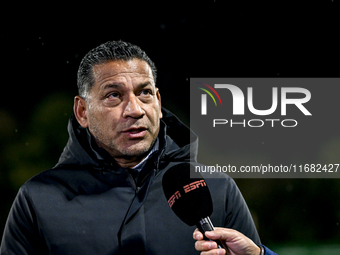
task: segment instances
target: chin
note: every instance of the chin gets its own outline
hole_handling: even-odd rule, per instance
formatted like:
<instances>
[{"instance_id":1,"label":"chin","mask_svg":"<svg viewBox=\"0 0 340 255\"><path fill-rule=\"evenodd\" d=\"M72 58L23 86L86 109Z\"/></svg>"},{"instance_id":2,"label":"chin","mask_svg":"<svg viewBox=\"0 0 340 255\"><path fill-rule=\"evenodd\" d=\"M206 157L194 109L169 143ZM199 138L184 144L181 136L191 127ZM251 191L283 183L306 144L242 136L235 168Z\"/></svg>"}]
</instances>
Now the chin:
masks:
<instances>
[{"instance_id":1,"label":"chin","mask_svg":"<svg viewBox=\"0 0 340 255\"><path fill-rule=\"evenodd\" d=\"M149 144L136 144L128 147L121 150L121 153L126 156L137 157L142 156L147 153L148 153L151 148L151 144L147 143Z\"/></svg>"}]
</instances>

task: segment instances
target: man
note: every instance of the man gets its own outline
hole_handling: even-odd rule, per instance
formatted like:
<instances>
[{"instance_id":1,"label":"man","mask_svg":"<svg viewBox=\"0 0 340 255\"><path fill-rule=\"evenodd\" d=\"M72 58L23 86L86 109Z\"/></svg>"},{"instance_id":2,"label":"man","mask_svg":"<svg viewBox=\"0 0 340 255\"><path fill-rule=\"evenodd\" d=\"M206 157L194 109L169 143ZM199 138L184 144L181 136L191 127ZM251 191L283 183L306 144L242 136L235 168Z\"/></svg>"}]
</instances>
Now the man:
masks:
<instances>
[{"instance_id":1,"label":"man","mask_svg":"<svg viewBox=\"0 0 340 255\"><path fill-rule=\"evenodd\" d=\"M121 41L105 43L90 51L81 62L78 73L78 86L79 94L74 101L74 115L68 123L69 140L56 166L39 174L26 182L20 189L11 209L4 232L0 254L83 254L197 254L192 237L194 229L181 222L169 207L162 190L162 175L171 167L179 163L195 161L197 148L197 137L169 111L161 108L161 96L156 84L156 67L146 54L137 46ZM214 206L214 211L211 218L215 225L235 229L258 245L260 240L246 204L234 181L226 175L221 174L220 178L206 180L211 192Z\"/></svg>"}]
</instances>

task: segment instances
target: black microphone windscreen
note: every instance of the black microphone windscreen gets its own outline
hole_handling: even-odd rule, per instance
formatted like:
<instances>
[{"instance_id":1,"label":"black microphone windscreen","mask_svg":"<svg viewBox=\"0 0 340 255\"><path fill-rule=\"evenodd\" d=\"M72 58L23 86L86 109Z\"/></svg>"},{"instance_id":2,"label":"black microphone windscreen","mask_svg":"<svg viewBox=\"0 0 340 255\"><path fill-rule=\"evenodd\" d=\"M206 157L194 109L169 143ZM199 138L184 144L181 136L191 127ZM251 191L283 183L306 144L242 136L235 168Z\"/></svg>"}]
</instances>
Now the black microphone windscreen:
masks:
<instances>
[{"instance_id":1,"label":"black microphone windscreen","mask_svg":"<svg viewBox=\"0 0 340 255\"><path fill-rule=\"evenodd\" d=\"M213 206L210 192L204 179L199 173L195 173L195 178L190 178L190 171L195 171L194 166L188 163L181 163L170 168L164 175L162 181L164 193L168 201L169 205L178 217L184 222L190 226L197 224L201 219L211 215L213 211Z\"/></svg>"}]
</instances>

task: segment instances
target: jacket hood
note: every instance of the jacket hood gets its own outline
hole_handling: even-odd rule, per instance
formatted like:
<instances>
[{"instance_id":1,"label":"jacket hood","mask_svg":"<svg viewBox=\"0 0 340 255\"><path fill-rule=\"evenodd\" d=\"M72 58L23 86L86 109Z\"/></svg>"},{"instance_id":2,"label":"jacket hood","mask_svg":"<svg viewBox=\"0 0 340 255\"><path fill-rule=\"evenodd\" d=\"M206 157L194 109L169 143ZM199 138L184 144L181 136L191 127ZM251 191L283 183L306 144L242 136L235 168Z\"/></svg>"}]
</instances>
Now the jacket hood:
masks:
<instances>
[{"instance_id":1,"label":"jacket hood","mask_svg":"<svg viewBox=\"0 0 340 255\"><path fill-rule=\"evenodd\" d=\"M69 121L68 126L69 139L63 151L55 168L66 166L69 168L76 168L88 166L102 170L113 165L114 161L107 152L97 146L88 129L81 127L75 117L76 116L72 116ZM163 118L161 120L161 125L158 137L160 142L160 146L157 159L161 161L189 162L196 162L198 146L198 137L170 111L162 107Z\"/></svg>"}]
</instances>

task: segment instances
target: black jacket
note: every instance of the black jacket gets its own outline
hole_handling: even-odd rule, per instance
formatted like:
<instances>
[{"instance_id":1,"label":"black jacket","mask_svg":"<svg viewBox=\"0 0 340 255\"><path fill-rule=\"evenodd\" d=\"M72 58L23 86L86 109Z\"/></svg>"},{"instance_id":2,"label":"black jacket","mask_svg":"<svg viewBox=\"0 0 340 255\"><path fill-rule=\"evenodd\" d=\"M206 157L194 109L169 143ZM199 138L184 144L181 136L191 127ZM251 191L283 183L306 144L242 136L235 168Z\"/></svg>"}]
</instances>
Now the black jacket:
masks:
<instances>
[{"instance_id":1,"label":"black jacket","mask_svg":"<svg viewBox=\"0 0 340 255\"><path fill-rule=\"evenodd\" d=\"M163 193L162 184L162 176L167 169L177 163L195 161L198 140L196 136L171 113L163 108L163 117L159 136L160 150L149 159L136 181L126 169L118 167L112 159L94 143L88 131L80 127L75 118L71 118L68 128L70 138L57 165L52 169L42 172L28 181L21 187L13 204L5 227L0 254L49 254L76 255L151 254L199 254L194 248L194 240L192 236L195 227L190 227L183 223L171 210ZM221 174L220 178L206 179L213 200L214 210L211 219L214 225L236 229L250 238L256 243L260 243L256 229L245 202L234 181L226 175Z\"/></svg>"}]
</instances>

